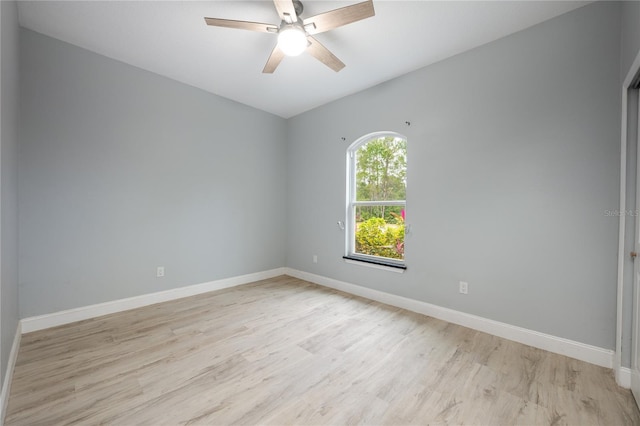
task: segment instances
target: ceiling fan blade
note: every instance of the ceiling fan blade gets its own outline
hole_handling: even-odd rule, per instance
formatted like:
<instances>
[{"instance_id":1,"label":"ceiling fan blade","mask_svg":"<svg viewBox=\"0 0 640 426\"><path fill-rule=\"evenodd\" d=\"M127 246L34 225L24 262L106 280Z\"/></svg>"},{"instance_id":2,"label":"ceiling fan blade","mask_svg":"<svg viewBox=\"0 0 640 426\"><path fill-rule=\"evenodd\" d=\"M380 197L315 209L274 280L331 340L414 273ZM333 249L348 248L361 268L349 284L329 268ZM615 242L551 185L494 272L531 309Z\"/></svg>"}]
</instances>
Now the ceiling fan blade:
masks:
<instances>
[{"instance_id":1,"label":"ceiling fan blade","mask_svg":"<svg viewBox=\"0 0 640 426\"><path fill-rule=\"evenodd\" d=\"M264 32L275 33L278 31L278 27L274 25L270 24L252 22L248 21L243 21L224 19L204 17L205 21L207 25L221 27L241 29L260 32Z\"/></svg>"},{"instance_id":2,"label":"ceiling fan blade","mask_svg":"<svg viewBox=\"0 0 640 426\"><path fill-rule=\"evenodd\" d=\"M375 12L372 0L368 0L357 4L337 9L311 17L307 18L303 20L304 27L308 34L317 34L364 19L374 16Z\"/></svg>"},{"instance_id":3,"label":"ceiling fan blade","mask_svg":"<svg viewBox=\"0 0 640 426\"><path fill-rule=\"evenodd\" d=\"M280 63L285 56L282 50L276 45L273 50L262 72L265 73L269 73L269 74L273 73Z\"/></svg>"},{"instance_id":4,"label":"ceiling fan blade","mask_svg":"<svg viewBox=\"0 0 640 426\"><path fill-rule=\"evenodd\" d=\"M297 16L294 5L292 0L273 0L277 11L282 20L289 23L297 22Z\"/></svg>"},{"instance_id":5,"label":"ceiling fan blade","mask_svg":"<svg viewBox=\"0 0 640 426\"><path fill-rule=\"evenodd\" d=\"M345 64L341 61L332 53L324 46L313 37L309 36L308 39L310 43L309 47L307 48L307 52L312 56L336 72L337 72L344 68Z\"/></svg>"}]
</instances>

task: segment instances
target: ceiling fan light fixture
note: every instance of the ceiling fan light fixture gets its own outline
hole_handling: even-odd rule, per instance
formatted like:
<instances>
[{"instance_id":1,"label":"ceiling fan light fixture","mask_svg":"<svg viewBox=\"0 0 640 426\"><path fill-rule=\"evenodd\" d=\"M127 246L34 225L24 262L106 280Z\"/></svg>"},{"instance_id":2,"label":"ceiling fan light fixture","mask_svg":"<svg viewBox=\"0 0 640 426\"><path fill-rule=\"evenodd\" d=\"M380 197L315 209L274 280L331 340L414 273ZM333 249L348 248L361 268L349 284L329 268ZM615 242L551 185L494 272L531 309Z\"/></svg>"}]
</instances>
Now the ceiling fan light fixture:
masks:
<instances>
[{"instance_id":1,"label":"ceiling fan light fixture","mask_svg":"<svg viewBox=\"0 0 640 426\"><path fill-rule=\"evenodd\" d=\"M307 36L303 29L298 26L293 25L289 25L280 29L278 36L278 46L286 56L297 56L304 52L308 46Z\"/></svg>"},{"instance_id":2,"label":"ceiling fan light fixture","mask_svg":"<svg viewBox=\"0 0 640 426\"><path fill-rule=\"evenodd\" d=\"M300 0L272 0L278 14L281 20L279 25L257 22L205 17L206 24L212 26L241 29L259 32L278 34L278 43L273 49L264 67L262 72L266 74L272 74L279 65L285 56L296 56L306 51L310 55L336 72L344 68L345 64L317 40L314 35L338 28L376 15L372 0L365 0L358 3L336 9L303 19L302 15L304 8Z\"/></svg>"}]
</instances>

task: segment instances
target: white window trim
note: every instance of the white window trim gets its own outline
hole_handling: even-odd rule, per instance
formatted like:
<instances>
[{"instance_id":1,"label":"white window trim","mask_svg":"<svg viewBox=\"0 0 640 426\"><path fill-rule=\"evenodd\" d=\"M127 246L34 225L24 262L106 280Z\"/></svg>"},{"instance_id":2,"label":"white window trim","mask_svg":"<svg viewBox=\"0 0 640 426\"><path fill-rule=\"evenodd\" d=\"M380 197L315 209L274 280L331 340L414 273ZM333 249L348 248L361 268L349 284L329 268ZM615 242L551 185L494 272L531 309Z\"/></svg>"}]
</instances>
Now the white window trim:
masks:
<instances>
[{"instance_id":1,"label":"white window trim","mask_svg":"<svg viewBox=\"0 0 640 426\"><path fill-rule=\"evenodd\" d=\"M356 166L356 152L361 145L373 139L384 137L388 137L401 138L407 141L407 137L399 133L391 131L379 131L364 135L352 143L348 148L346 153L347 167L346 192L345 229L346 233L345 242L345 253L344 258L347 263L354 263L379 269L394 270L397 272L403 272L406 268L406 264L404 260L395 259L378 256L374 256L355 253L355 206L380 205L406 206L406 200L384 201L357 201L354 199L356 195L356 176L355 172Z\"/></svg>"}]
</instances>

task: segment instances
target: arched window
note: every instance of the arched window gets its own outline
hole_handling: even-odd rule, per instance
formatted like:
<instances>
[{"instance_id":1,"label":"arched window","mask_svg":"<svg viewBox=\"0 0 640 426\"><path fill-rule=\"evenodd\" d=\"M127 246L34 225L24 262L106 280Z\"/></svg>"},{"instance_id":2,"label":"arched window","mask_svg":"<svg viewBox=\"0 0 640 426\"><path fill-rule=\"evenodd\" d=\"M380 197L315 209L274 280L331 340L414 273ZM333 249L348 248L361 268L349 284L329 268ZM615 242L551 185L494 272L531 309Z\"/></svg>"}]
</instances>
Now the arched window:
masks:
<instances>
[{"instance_id":1,"label":"arched window","mask_svg":"<svg viewBox=\"0 0 640 426\"><path fill-rule=\"evenodd\" d=\"M346 251L345 258L389 266L404 268L405 238L407 141L405 137L393 132L377 132L364 136L353 143L347 150L347 178Z\"/></svg>"}]
</instances>

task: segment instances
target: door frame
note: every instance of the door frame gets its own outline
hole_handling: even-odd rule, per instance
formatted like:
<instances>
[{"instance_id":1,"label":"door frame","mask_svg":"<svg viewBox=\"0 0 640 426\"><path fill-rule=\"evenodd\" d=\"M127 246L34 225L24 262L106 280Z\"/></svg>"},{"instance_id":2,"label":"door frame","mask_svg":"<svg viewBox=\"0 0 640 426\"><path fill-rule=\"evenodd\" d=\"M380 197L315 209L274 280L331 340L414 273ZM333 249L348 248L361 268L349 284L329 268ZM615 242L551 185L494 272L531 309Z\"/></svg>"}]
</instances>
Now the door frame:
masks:
<instances>
[{"instance_id":1,"label":"door frame","mask_svg":"<svg viewBox=\"0 0 640 426\"><path fill-rule=\"evenodd\" d=\"M617 287L616 343L614 359L614 372L617 383L621 386L629 389L631 385L631 369L622 366L622 340L623 318L623 296L625 288L624 278L625 272L625 262L627 254L625 248L626 218L626 214L620 214L619 221L618 264ZM626 204L627 176L627 157L628 135L627 129L628 121L628 91L632 84L636 76L640 71L640 53L639 51L622 84L621 121L620 198L620 212L625 212L627 208ZM640 173L640 165L636 165L637 173ZM632 220L636 218L631 217Z\"/></svg>"}]
</instances>

